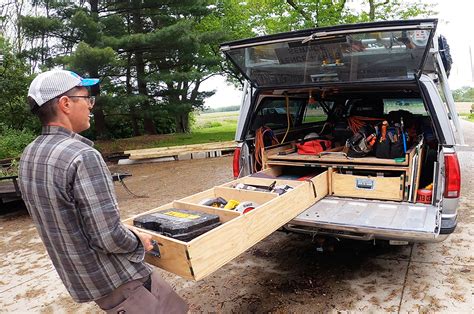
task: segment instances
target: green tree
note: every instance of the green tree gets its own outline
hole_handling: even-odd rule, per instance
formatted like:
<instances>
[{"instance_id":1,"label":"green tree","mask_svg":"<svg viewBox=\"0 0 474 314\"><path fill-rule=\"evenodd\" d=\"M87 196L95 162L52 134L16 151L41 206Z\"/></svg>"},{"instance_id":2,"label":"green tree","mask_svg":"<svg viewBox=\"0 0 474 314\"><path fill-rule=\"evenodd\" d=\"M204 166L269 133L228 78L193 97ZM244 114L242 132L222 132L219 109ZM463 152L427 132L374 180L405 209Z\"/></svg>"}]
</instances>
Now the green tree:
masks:
<instances>
[{"instance_id":1,"label":"green tree","mask_svg":"<svg viewBox=\"0 0 474 314\"><path fill-rule=\"evenodd\" d=\"M455 101L460 102L474 102L474 88L466 86L462 87L453 91L453 97Z\"/></svg>"},{"instance_id":2,"label":"green tree","mask_svg":"<svg viewBox=\"0 0 474 314\"><path fill-rule=\"evenodd\" d=\"M150 134L174 131L189 132L189 114L193 109L202 108L204 99L212 94L199 91L202 82L215 74L224 74L236 84L244 82L239 74L223 59L218 50L219 43L232 40L287 31L347 23L419 16L429 12L431 7L418 3L408 5L400 0L361 0L364 10L352 12L346 0L250 0L246 1L230 0L130 0L126 1L70 0L22 0L11 6L19 17L23 11L30 14L12 20L17 52L30 63L29 70L47 69L60 65L84 75L102 78L100 94L94 111L95 119L91 136L101 137L138 135L143 132ZM26 2L32 9L25 9Z\"/></svg>"},{"instance_id":3,"label":"green tree","mask_svg":"<svg viewBox=\"0 0 474 314\"><path fill-rule=\"evenodd\" d=\"M222 59L209 47L213 44L216 48L220 38L219 30L209 29L203 21L210 12L208 7L209 1L131 1L127 3L112 3L107 7L108 12L112 14L105 23L107 26L108 44L116 50L123 63L131 67L126 72L127 94L135 93L141 96L141 111L149 123L145 123L145 133L155 133L157 129L151 122L156 123L159 113L164 114L163 109L174 117L174 125L177 132L189 132L189 113L195 108L202 107L203 99L210 94L199 92L199 85L206 79L218 71L217 67ZM120 33L114 28L108 28L119 22L126 26ZM137 85L130 85L134 80Z\"/></svg>"},{"instance_id":4,"label":"green tree","mask_svg":"<svg viewBox=\"0 0 474 314\"><path fill-rule=\"evenodd\" d=\"M39 126L35 119L32 119L31 114L28 113L26 96L30 80L28 73L28 68L24 61L15 55L12 48L6 40L0 36L0 95L2 95L2 103L0 107L0 124L11 129L28 129L37 130Z\"/></svg>"}]
</instances>

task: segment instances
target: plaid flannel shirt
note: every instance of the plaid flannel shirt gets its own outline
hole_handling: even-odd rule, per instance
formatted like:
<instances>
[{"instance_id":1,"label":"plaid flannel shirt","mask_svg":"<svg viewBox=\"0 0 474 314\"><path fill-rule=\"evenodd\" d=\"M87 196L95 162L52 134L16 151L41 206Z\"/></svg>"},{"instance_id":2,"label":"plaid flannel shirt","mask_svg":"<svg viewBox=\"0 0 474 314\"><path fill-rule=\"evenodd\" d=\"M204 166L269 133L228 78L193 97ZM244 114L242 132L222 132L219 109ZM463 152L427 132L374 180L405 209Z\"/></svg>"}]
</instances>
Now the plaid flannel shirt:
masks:
<instances>
[{"instance_id":1,"label":"plaid flannel shirt","mask_svg":"<svg viewBox=\"0 0 474 314\"><path fill-rule=\"evenodd\" d=\"M124 283L148 276L151 272L151 268L143 262L145 252L143 246L135 234L121 223L111 175L99 152L92 147L93 143L80 135L61 127L49 126L43 128L43 133L25 148L20 161L19 179L22 196L51 259L61 279L74 300L78 302L86 302L98 299L107 295Z\"/></svg>"}]
</instances>

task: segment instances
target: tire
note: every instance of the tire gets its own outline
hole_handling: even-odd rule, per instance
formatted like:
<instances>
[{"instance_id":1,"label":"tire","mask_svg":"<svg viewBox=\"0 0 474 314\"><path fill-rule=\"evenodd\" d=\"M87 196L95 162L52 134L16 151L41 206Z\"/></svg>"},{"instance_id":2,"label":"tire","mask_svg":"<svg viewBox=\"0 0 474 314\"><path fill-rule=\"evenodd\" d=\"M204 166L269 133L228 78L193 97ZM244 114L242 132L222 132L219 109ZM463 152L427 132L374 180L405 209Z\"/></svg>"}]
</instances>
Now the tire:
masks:
<instances>
[{"instance_id":1,"label":"tire","mask_svg":"<svg viewBox=\"0 0 474 314\"><path fill-rule=\"evenodd\" d=\"M440 53L444 68L446 72L446 75L449 77L450 72L453 61L450 52L450 48L445 37L443 35L439 35L438 40L439 51Z\"/></svg>"}]
</instances>

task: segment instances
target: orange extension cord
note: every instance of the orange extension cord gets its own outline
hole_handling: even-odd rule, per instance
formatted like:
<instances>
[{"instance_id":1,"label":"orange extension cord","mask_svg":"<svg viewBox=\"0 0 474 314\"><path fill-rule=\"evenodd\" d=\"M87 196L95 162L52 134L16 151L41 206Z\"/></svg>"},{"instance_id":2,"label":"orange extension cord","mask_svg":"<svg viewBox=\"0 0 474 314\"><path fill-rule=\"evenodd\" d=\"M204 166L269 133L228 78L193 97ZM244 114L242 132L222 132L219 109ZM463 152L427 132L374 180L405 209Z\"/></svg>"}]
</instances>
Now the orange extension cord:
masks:
<instances>
[{"instance_id":1,"label":"orange extension cord","mask_svg":"<svg viewBox=\"0 0 474 314\"><path fill-rule=\"evenodd\" d=\"M274 145L279 144L279 143L278 139L274 136L272 131L270 128L263 126L256 130L254 143L255 149L254 155L255 155L254 171L258 171L262 168L263 164L262 162L264 149L265 146L264 141L264 136L267 132L271 132L272 141L272 145Z\"/></svg>"},{"instance_id":2,"label":"orange extension cord","mask_svg":"<svg viewBox=\"0 0 474 314\"><path fill-rule=\"evenodd\" d=\"M385 119L381 118L374 118L358 116L353 116L348 118L347 119L349 128L351 129L354 134L356 134L360 129L362 127L367 124L368 121L382 121Z\"/></svg>"}]
</instances>

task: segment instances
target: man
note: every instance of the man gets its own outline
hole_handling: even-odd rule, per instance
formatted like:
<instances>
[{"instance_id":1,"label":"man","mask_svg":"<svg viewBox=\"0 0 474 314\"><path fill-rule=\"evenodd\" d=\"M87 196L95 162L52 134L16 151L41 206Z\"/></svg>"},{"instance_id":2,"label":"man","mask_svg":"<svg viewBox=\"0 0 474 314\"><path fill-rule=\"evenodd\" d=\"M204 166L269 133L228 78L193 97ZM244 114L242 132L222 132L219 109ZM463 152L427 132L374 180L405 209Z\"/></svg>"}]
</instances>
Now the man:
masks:
<instances>
[{"instance_id":1,"label":"man","mask_svg":"<svg viewBox=\"0 0 474 314\"><path fill-rule=\"evenodd\" d=\"M90 127L90 113L95 101L87 87L97 84L99 79L84 79L73 72L61 70L43 72L33 80L28 91L28 101L32 111L40 120L43 127L42 134L26 147L20 161L19 179L22 196L51 259L60 277L73 299L78 302L94 301L107 313L187 313L187 304L143 261L145 252L152 249L151 236L121 224L111 175L99 152L92 147L92 142L78 134Z\"/></svg>"}]
</instances>

